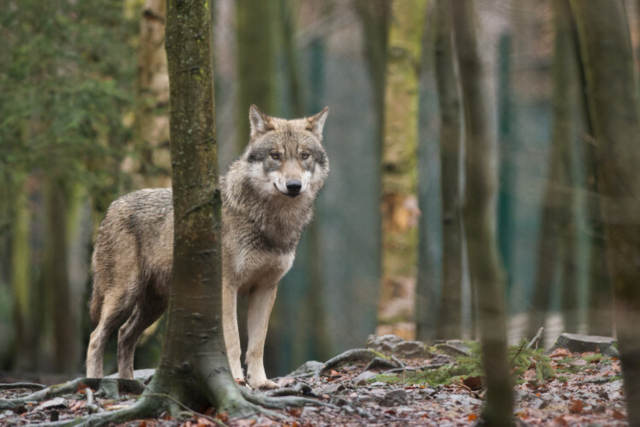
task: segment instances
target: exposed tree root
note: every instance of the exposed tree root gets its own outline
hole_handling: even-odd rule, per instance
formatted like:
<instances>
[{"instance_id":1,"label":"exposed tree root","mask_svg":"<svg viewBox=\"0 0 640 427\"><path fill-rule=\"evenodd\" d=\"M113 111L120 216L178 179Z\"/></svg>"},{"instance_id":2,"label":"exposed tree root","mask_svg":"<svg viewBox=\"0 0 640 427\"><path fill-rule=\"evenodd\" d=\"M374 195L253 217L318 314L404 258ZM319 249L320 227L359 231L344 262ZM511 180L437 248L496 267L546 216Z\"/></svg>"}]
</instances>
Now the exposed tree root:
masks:
<instances>
[{"instance_id":1,"label":"exposed tree root","mask_svg":"<svg viewBox=\"0 0 640 427\"><path fill-rule=\"evenodd\" d=\"M32 383L19 382L19 383L4 384L0 384L0 390L19 389L17 388L23 389L27 389L40 390L45 388L48 386L40 384Z\"/></svg>"},{"instance_id":2,"label":"exposed tree root","mask_svg":"<svg viewBox=\"0 0 640 427\"><path fill-rule=\"evenodd\" d=\"M103 395L111 397L116 397L119 392L135 394L141 394L144 390L144 385L138 381L134 380L94 378L79 378L59 385L48 387L38 391L22 397L11 399L0 399L0 410L13 409L29 403L39 402L50 399L54 397L72 393L76 393L81 385L85 385L95 390L99 390Z\"/></svg>"},{"instance_id":3,"label":"exposed tree root","mask_svg":"<svg viewBox=\"0 0 640 427\"><path fill-rule=\"evenodd\" d=\"M380 353L373 350L367 349L353 349L345 352L333 358L328 361L319 369L315 372L314 376L318 378L326 371L336 366L341 363L345 362L349 362L360 361L369 362L378 357L380 357Z\"/></svg>"},{"instance_id":4,"label":"exposed tree root","mask_svg":"<svg viewBox=\"0 0 640 427\"><path fill-rule=\"evenodd\" d=\"M401 368L405 366L400 364L394 360L390 360L379 357L375 357L364 369L365 372L372 369L381 368Z\"/></svg>"},{"instance_id":5,"label":"exposed tree root","mask_svg":"<svg viewBox=\"0 0 640 427\"><path fill-rule=\"evenodd\" d=\"M316 406L323 406L330 407L334 409L338 409L337 406L317 400L303 397L290 396L272 397L254 393L245 388L241 388L241 393L246 400L252 403L266 408L275 409L285 409L288 407L300 407L309 405Z\"/></svg>"},{"instance_id":6,"label":"exposed tree root","mask_svg":"<svg viewBox=\"0 0 640 427\"><path fill-rule=\"evenodd\" d=\"M296 396L302 396L310 394L312 389L308 384L302 382L298 382L295 386L291 387L281 388L273 390L268 391L264 394L268 397Z\"/></svg>"},{"instance_id":7,"label":"exposed tree root","mask_svg":"<svg viewBox=\"0 0 640 427\"><path fill-rule=\"evenodd\" d=\"M48 422L37 424L41 427L101 427L106 425L126 422L132 420L144 418L153 418L158 416L169 407L169 400L164 397L150 396L146 396L130 407L110 412L106 412L73 419L53 422Z\"/></svg>"}]
</instances>

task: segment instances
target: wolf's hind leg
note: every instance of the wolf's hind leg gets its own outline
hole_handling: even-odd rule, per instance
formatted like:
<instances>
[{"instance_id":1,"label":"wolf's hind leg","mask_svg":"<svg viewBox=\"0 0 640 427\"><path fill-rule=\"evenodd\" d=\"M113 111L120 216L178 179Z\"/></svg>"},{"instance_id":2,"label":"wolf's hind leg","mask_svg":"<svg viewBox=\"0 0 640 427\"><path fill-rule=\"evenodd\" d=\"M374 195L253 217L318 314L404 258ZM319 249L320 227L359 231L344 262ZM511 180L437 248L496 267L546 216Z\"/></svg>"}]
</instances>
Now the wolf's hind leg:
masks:
<instances>
[{"instance_id":1,"label":"wolf's hind leg","mask_svg":"<svg viewBox=\"0 0 640 427\"><path fill-rule=\"evenodd\" d=\"M227 283L223 283L223 318L224 336L228 359L232 375L236 379L244 379L241 363L241 349L237 318L237 293L236 289L231 288Z\"/></svg>"},{"instance_id":2,"label":"wolf's hind leg","mask_svg":"<svg viewBox=\"0 0 640 427\"><path fill-rule=\"evenodd\" d=\"M248 324L248 348L246 357L247 369L247 383L253 388L276 388L278 387L274 382L267 379L264 367L263 359L264 349L269 319L274 303L277 291L277 284L270 286L260 286L252 290L249 297Z\"/></svg>"},{"instance_id":3,"label":"wolf's hind leg","mask_svg":"<svg viewBox=\"0 0 640 427\"><path fill-rule=\"evenodd\" d=\"M103 359L106 346L109 338L113 333L124 321L131 311L131 306L126 304L103 304L99 322L95 330L91 333L87 356L87 371L86 376L89 378L103 378Z\"/></svg>"},{"instance_id":4,"label":"wolf's hind leg","mask_svg":"<svg viewBox=\"0 0 640 427\"><path fill-rule=\"evenodd\" d=\"M133 379L134 357L136 346L143 332L157 320L161 317L167 307L168 302L166 296L147 290L145 296L136 305L131 315L127 321L119 330L118 343L118 366L119 378L124 379Z\"/></svg>"}]
</instances>

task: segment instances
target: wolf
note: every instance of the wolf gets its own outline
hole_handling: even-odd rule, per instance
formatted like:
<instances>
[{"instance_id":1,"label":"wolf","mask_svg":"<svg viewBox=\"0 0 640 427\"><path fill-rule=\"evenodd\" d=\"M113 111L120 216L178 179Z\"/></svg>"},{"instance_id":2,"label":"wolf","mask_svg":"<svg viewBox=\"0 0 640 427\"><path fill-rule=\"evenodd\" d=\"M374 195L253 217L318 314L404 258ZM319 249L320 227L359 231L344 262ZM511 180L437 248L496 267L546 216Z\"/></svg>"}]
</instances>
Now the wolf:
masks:
<instances>
[{"instance_id":1,"label":"wolf","mask_svg":"<svg viewBox=\"0 0 640 427\"><path fill-rule=\"evenodd\" d=\"M329 173L329 162L323 143L323 128L328 115L328 107L312 117L290 120L268 116L252 104L249 111L250 125L250 143L221 179L222 205L222 278L224 338L231 371L237 381L245 380L251 388L277 388L276 384L266 378L263 361L264 346L270 314L275 300L279 281L292 266L296 248L305 227L312 220L314 203ZM100 227L92 258L93 286L90 308L91 318L95 328L91 334L87 355L87 377L102 377L105 346L111 334L118 328L118 371L120 378L132 379L134 351L142 332L159 318L167 308L173 253L173 218L172 189L142 189L121 197L111 204ZM237 319L237 299L242 294L248 295L248 343L246 357L246 379L241 364L241 350Z\"/></svg>"}]
</instances>

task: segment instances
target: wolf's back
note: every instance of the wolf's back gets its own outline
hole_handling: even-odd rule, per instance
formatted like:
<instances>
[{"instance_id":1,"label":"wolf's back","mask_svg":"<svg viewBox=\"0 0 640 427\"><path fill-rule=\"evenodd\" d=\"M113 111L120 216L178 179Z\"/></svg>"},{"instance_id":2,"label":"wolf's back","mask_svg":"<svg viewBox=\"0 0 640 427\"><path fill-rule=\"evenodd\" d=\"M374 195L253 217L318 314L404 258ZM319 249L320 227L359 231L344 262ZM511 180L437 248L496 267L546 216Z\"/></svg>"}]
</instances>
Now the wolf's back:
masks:
<instances>
[{"instance_id":1,"label":"wolf's back","mask_svg":"<svg viewBox=\"0 0 640 427\"><path fill-rule=\"evenodd\" d=\"M140 190L121 197L111 204L100 227L92 258L92 266L94 281L90 312L92 323L97 324L100 318L102 306L105 302L117 304L123 303L122 299L137 298L145 279L154 278L166 278L170 275L173 252L173 209L171 188Z\"/></svg>"}]
</instances>

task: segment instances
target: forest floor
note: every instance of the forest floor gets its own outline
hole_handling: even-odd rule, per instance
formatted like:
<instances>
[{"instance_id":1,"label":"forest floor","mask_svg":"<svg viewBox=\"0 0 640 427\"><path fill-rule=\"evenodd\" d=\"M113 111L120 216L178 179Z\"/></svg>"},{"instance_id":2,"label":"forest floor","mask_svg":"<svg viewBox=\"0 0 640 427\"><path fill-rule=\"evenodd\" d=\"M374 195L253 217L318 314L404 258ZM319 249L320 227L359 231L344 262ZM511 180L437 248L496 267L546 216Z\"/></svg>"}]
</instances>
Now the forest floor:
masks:
<instances>
[{"instance_id":1,"label":"forest floor","mask_svg":"<svg viewBox=\"0 0 640 427\"><path fill-rule=\"evenodd\" d=\"M136 420L120 425L134 427L206 427L223 424L233 427L251 427L283 426L295 427L354 426L470 426L479 421L484 396L483 381L477 345L458 341L445 342L435 347L427 347L416 341L405 341L393 336L369 338L368 349L353 351L330 363L308 362L295 372L276 380L282 389L274 393L301 395L324 402L331 406L311 406L278 411L285 418L276 420L263 416L256 419L230 419L224 414L216 414L203 407L203 414L185 413L183 417L175 418L166 414L159 419ZM579 353L560 347L547 354L542 350L531 350L523 344L510 347L515 386L515 401L514 415L520 426L626 426L627 422L619 359L596 352ZM85 391L80 386L78 392L37 403L24 405L12 411L0 412L0 426L20 426L87 415ZM94 399L99 411L112 411L135 403L135 396L123 396L119 399L102 399L98 393ZM11 398L26 395L27 390L17 388L0 390L0 398ZM150 370L140 371L140 380L148 380Z\"/></svg>"}]
</instances>

